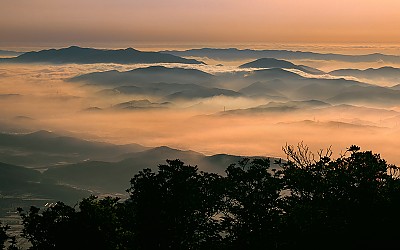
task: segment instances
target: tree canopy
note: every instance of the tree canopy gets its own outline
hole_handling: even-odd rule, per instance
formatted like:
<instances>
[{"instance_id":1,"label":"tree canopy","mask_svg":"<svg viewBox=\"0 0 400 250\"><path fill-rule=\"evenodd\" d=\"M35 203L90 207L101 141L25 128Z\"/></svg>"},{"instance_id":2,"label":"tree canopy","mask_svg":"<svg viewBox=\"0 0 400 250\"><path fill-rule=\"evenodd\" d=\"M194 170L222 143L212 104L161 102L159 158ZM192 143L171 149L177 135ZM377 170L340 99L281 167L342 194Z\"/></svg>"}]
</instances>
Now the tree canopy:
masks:
<instances>
[{"instance_id":1,"label":"tree canopy","mask_svg":"<svg viewBox=\"0 0 400 250\"><path fill-rule=\"evenodd\" d=\"M109 197L101 199L92 196L81 201L74 208L61 202L43 210L32 206L28 211L19 210L23 223L23 235L32 245L31 249L340 249L371 249L398 248L397 229L400 224L400 183L398 167L389 164L377 154L352 146L340 157L333 159L330 149L313 154L302 143L297 146L286 146L284 150L288 159L271 164L269 159L245 159L226 168L226 175L202 172L195 166L185 165L181 160L167 160L166 164L159 165L157 173L145 168L131 179L128 200ZM6 240L0 230L0 243Z\"/></svg>"}]
</instances>

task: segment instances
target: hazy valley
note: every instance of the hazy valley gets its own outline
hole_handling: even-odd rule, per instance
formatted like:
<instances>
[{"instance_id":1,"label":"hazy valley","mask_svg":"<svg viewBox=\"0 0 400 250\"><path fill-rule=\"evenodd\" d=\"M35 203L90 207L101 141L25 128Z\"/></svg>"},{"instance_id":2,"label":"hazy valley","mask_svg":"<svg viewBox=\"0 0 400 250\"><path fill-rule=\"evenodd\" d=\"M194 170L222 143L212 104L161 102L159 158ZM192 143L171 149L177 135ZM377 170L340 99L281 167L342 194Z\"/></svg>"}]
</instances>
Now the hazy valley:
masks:
<instances>
[{"instance_id":1,"label":"hazy valley","mask_svg":"<svg viewBox=\"0 0 400 250\"><path fill-rule=\"evenodd\" d=\"M358 56L313 53L309 52L204 49L183 51L143 52L134 49L100 50L74 47L19 54L7 54L8 58L0 60L0 171L3 179L1 192L4 197L23 200L33 198L74 201L89 194L103 195L110 194L124 196L131 177L143 168L153 168L169 159L180 159L189 164L198 165L201 170L223 174L227 166L238 161L242 156L283 157L282 146L303 141L314 150L331 147L336 155L352 144L379 152L391 163L400 164L397 149L400 145L396 137L400 131L400 68L400 61L397 56L374 54ZM353 65L346 70L341 65ZM332 71L325 70L328 63ZM371 69L379 63L380 67ZM215 63L207 64L212 59Z\"/></svg>"}]
</instances>

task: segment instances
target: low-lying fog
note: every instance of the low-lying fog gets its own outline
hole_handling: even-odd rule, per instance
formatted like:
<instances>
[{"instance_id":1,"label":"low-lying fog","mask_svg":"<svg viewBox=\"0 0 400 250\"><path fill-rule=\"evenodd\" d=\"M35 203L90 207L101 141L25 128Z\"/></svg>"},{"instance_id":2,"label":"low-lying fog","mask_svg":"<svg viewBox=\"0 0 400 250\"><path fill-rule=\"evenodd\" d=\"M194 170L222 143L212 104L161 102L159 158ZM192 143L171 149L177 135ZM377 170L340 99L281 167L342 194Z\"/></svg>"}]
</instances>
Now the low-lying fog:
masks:
<instances>
[{"instance_id":1,"label":"low-lying fog","mask_svg":"<svg viewBox=\"0 0 400 250\"><path fill-rule=\"evenodd\" d=\"M128 65L106 64L79 65L75 64L61 65L42 65L0 64L0 129L5 132L27 132L39 130L47 130L79 137L121 144L136 143L151 147L164 145L180 149L189 149L207 154L226 153L240 155L284 156L281 149L286 144L296 144L302 141L314 150L332 146L336 156L352 144L360 145L363 149L378 152L391 163L400 164L400 157L397 150L400 146L400 107L396 105L366 105L335 105L312 107L298 107L289 110L280 108L275 99L268 97L233 97L219 96L172 101L165 107L132 109L118 108L117 104L135 100L147 99L157 105L166 101L156 96L118 95L103 95L100 91L108 88L103 86L87 86L83 83L64 81L72 77L86 73L112 70L125 71L150 65ZM195 68L213 74L226 72L251 71L253 69L239 69L232 62L227 66L221 65L163 65L171 67ZM299 62L323 70L345 68L363 68L374 67L378 65L339 65L334 62L304 62ZM270 103L266 110L250 109L258 106L267 104L272 101L276 103ZM232 83L232 90L237 90L240 85ZM223 85L227 89L231 83L227 80Z\"/></svg>"}]
</instances>

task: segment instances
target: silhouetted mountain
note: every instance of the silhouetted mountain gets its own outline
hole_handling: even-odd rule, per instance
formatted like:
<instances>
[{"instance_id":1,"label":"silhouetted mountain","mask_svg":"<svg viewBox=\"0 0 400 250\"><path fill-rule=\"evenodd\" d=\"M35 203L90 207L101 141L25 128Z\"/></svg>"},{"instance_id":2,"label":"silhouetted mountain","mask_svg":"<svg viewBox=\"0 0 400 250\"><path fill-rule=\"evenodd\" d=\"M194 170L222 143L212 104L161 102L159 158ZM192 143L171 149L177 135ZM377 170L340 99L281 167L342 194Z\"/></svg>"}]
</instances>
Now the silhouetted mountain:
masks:
<instances>
[{"instance_id":1,"label":"silhouetted mountain","mask_svg":"<svg viewBox=\"0 0 400 250\"><path fill-rule=\"evenodd\" d=\"M127 72L110 71L106 72L92 73L72 78L71 81L84 81L92 84L111 85L122 85L117 88L99 91L100 93L109 95L122 94L165 97L163 99L167 100L205 98L222 95L235 97L243 95L242 94L231 90L212 87L213 84L218 80L216 76L194 69L170 68L159 66L151 66L153 67L135 69Z\"/></svg>"},{"instance_id":2,"label":"silhouetted mountain","mask_svg":"<svg viewBox=\"0 0 400 250\"><path fill-rule=\"evenodd\" d=\"M305 66L300 65L296 65L288 61L276 59L274 58L262 58L239 66L239 68L276 68L291 69L295 69L300 70L307 73L314 74L324 74L326 73L317 69Z\"/></svg>"},{"instance_id":3,"label":"silhouetted mountain","mask_svg":"<svg viewBox=\"0 0 400 250\"><path fill-rule=\"evenodd\" d=\"M252 96L261 97L265 94L267 96L275 96L286 97L290 99L303 100L308 100L312 99L319 100L325 100L343 92L344 89L351 86L368 86L368 84L350 80L340 79L308 78L303 77L295 73L282 69L274 68L272 69L256 70L245 76L244 80L250 83L247 87L241 89L239 92Z\"/></svg>"},{"instance_id":4,"label":"silhouetted mountain","mask_svg":"<svg viewBox=\"0 0 400 250\"><path fill-rule=\"evenodd\" d=\"M231 90L216 88L205 88L196 90L195 89L179 91L175 93L169 95L164 98L167 100L180 100L191 99L204 98L208 98L216 96L220 96L237 97L242 96L242 94L235 91Z\"/></svg>"},{"instance_id":5,"label":"silhouetted mountain","mask_svg":"<svg viewBox=\"0 0 400 250\"><path fill-rule=\"evenodd\" d=\"M314 79L306 80L308 79L303 79L296 90L291 94L292 98L303 99L314 99L325 100L330 98L333 96L338 95L346 91L347 87L358 86L369 86L366 84L355 81L353 81L342 79Z\"/></svg>"},{"instance_id":6,"label":"silhouetted mountain","mask_svg":"<svg viewBox=\"0 0 400 250\"><path fill-rule=\"evenodd\" d=\"M161 82L159 83L150 83L152 84L147 83L141 84L143 83L135 83L135 86L129 85L131 86L122 86L112 89L106 89L99 92L100 94L111 95L120 95L118 94L133 95L154 96L163 97L180 91L184 91L188 90L189 91L194 90L198 92L206 88L195 84L187 84L169 83L165 83Z\"/></svg>"},{"instance_id":7,"label":"silhouetted mountain","mask_svg":"<svg viewBox=\"0 0 400 250\"><path fill-rule=\"evenodd\" d=\"M299 65L301 71L311 74L317 75L326 74L326 72L320 70L315 68L304 65Z\"/></svg>"},{"instance_id":8,"label":"silhouetted mountain","mask_svg":"<svg viewBox=\"0 0 400 250\"><path fill-rule=\"evenodd\" d=\"M98 112L104 110L98 107L90 107L88 108L87 108L81 111L82 112L94 112L92 113Z\"/></svg>"},{"instance_id":9,"label":"silhouetted mountain","mask_svg":"<svg viewBox=\"0 0 400 250\"><path fill-rule=\"evenodd\" d=\"M36 119L26 116L16 116L12 119L19 121L33 121Z\"/></svg>"},{"instance_id":10,"label":"silhouetted mountain","mask_svg":"<svg viewBox=\"0 0 400 250\"><path fill-rule=\"evenodd\" d=\"M192 49L184 51L164 51L164 52L180 56L205 57L217 60L228 60L226 61L241 60L263 58L273 58L291 60L311 59L314 60L329 60L349 62L377 62L382 61L390 63L400 63L400 56L392 55L386 55L378 53L362 55L346 55L329 53L327 54L311 52L294 51L286 50L258 50L244 49L242 50L234 48L223 49L215 48L202 48L200 49Z\"/></svg>"},{"instance_id":11,"label":"silhouetted mountain","mask_svg":"<svg viewBox=\"0 0 400 250\"><path fill-rule=\"evenodd\" d=\"M0 186L1 186L0 190L3 190L5 186L17 182L39 182L41 178L41 176L40 172L35 170L26 168L24 167L12 165L0 162Z\"/></svg>"},{"instance_id":12,"label":"silhouetted mountain","mask_svg":"<svg viewBox=\"0 0 400 250\"><path fill-rule=\"evenodd\" d=\"M316 100L308 100L304 101L299 101L279 102L269 102L269 103L265 105L257 106L260 108L285 107L305 108L318 108L329 107L332 105L330 104L322 101Z\"/></svg>"},{"instance_id":13,"label":"silhouetted mountain","mask_svg":"<svg viewBox=\"0 0 400 250\"><path fill-rule=\"evenodd\" d=\"M76 202L76 200L88 196L89 192L84 191L65 186L58 185L53 181L48 179L44 179L41 173L35 170L29 169L23 167L7 164L0 162L0 194L5 196L34 198L51 199L55 201L62 200L66 202Z\"/></svg>"},{"instance_id":14,"label":"silhouetted mountain","mask_svg":"<svg viewBox=\"0 0 400 250\"><path fill-rule=\"evenodd\" d=\"M317 129L318 128L329 128L327 129L336 128L353 130L360 131L357 129L366 129L372 132L373 131L380 130L383 128L376 126L367 125L348 123L349 122L333 121L324 121L324 122L308 120L302 120L304 121L288 122L283 122L277 123L281 126L287 126L288 128L301 126L305 126Z\"/></svg>"},{"instance_id":15,"label":"silhouetted mountain","mask_svg":"<svg viewBox=\"0 0 400 250\"><path fill-rule=\"evenodd\" d=\"M268 80L276 79L293 80L298 80L303 79L305 78L297 74L283 69L277 68L271 68L273 69L268 69L258 70L251 72L245 76L247 80L257 81Z\"/></svg>"},{"instance_id":16,"label":"silhouetted mountain","mask_svg":"<svg viewBox=\"0 0 400 250\"><path fill-rule=\"evenodd\" d=\"M167 101L171 101L179 99L185 99L204 98L222 95L229 96L240 96L243 94L230 90L215 88L210 88L201 86L194 84L184 84L164 83L138 84L138 86L123 86L112 89L106 89L98 92L101 94L106 95L118 95L122 94L127 95L152 96L159 97Z\"/></svg>"},{"instance_id":17,"label":"silhouetted mountain","mask_svg":"<svg viewBox=\"0 0 400 250\"><path fill-rule=\"evenodd\" d=\"M236 114L234 115L242 114L242 115L246 114L269 113L273 113L280 112L278 113L287 112L302 111L310 109L319 109L328 107L332 106L328 103L316 100L307 100L305 101L299 101L277 102L273 101L266 104L250 108L245 109L241 109L226 111L218 114L225 115L229 115Z\"/></svg>"},{"instance_id":18,"label":"silhouetted mountain","mask_svg":"<svg viewBox=\"0 0 400 250\"><path fill-rule=\"evenodd\" d=\"M393 83L400 82L400 70L399 68L389 67L380 67L382 68L373 69L375 68L370 68L365 70L353 69L345 69L335 70L329 73L329 74L337 76L353 76L353 77L369 79L374 80L383 80L392 81Z\"/></svg>"},{"instance_id":19,"label":"silhouetted mountain","mask_svg":"<svg viewBox=\"0 0 400 250\"><path fill-rule=\"evenodd\" d=\"M293 69L297 69L298 66L288 61L276 59L274 58L262 58L254 61L253 61L240 65L239 68L282 68Z\"/></svg>"},{"instance_id":20,"label":"silhouetted mountain","mask_svg":"<svg viewBox=\"0 0 400 250\"><path fill-rule=\"evenodd\" d=\"M277 89L281 89L285 84L282 80L278 79L275 79L271 80L262 82L258 81L246 87L239 90L239 92L247 95L247 96L256 97L262 97L287 99L284 95L277 90Z\"/></svg>"},{"instance_id":21,"label":"silhouetted mountain","mask_svg":"<svg viewBox=\"0 0 400 250\"><path fill-rule=\"evenodd\" d=\"M352 86L342 90L341 92L326 101L333 103L356 104L372 104L380 106L384 106L399 105L400 103L400 91L388 88L376 86Z\"/></svg>"},{"instance_id":22,"label":"silhouetted mountain","mask_svg":"<svg viewBox=\"0 0 400 250\"><path fill-rule=\"evenodd\" d=\"M168 108L171 104L170 102L156 103L150 102L149 100L145 99L143 100L134 100L117 104L112 107L115 109L130 110L141 109L139 110L146 109L157 109Z\"/></svg>"},{"instance_id":23,"label":"silhouetted mountain","mask_svg":"<svg viewBox=\"0 0 400 250\"><path fill-rule=\"evenodd\" d=\"M70 81L76 82L81 81L90 83L110 86L111 85L127 86L131 85L136 86L136 84L161 83L159 82L166 83L193 84L207 84L215 81L215 76L195 69L171 68L160 66L150 66L152 67L140 68L124 72L120 72L115 70L103 72L98 72L81 75L70 79Z\"/></svg>"},{"instance_id":24,"label":"silhouetted mountain","mask_svg":"<svg viewBox=\"0 0 400 250\"><path fill-rule=\"evenodd\" d=\"M328 119L336 120L340 119L344 122L360 126L372 126L376 127L382 125L382 120L389 120L400 115L397 111L384 108L374 108L344 104L332 105L326 102L315 100L308 100L304 101L270 102L268 104L244 109L238 109L217 113L217 115L255 115L267 113L276 114L283 114L293 112L306 114L315 118L322 117L326 120L326 117L332 117ZM375 118L380 116L380 120ZM357 113L357 117L353 115ZM373 122L371 118L376 120Z\"/></svg>"},{"instance_id":25,"label":"silhouetted mountain","mask_svg":"<svg viewBox=\"0 0 400 250\"><path fill-rule=\"evenodd\" d=\"M90 48L83 48L75 46L72 46L67 48L43 50L35 52L28 52L14 58L4 59L0 60L0 62L25 63L52 63L56 64L73 63L87 64L96 63L117 63L121 64L142 63L173 63L196 64L201 64L202 62L192 59L186 59L177 56L159 52L143 52L131 48L115 50L98 49Z\"/></svg>"},{"instance_id":26,"label":"silhouetted mountain","mask_svg":"<svg viewBox=\"0 0 400 250\"><path fill-rule=\"evenodd\" d=\"M0 161L18 165L37 167L43 167L46 165L51 165L69 162L72 163L90 159L105 160L121 160L120 155L130 152L136 152L148 149L138 144L121 145L117 145L106 143L88 141L71 137L62 136L46 131L39 131L28 134L8 134L0 133Z\"/></svg>"},{"instance_id":27,"label":"silhouetted mountain","mask_svg":"<svg viewBox=\"0 0 400 250\"><path fill-rule=\"evenodd\" d=\"M68 165L49 169L43 173L45 176L56 179L64 183L92 189L113 192L118 192L123 193L124 190L129 187L129 180L137 173L144 168L150 168L155 170L158 164L164 164L166 159L179 159L191 165L198 165L201 170L223 174L227 166L238 161L243 157L238 156L219 154L221 155L208 156L192 151L183 151L163 146L144 151L125 155L126 159L117 163L101 162L93 162L91 161Z\"/></svg>"},{"instance_id":28,"label":"silhouetted mountain","mask_svg":"<svg viewBox=\"0 0 400 250\"><path fill-rule=\"evenodd\" d=\"M330 113L334 115L340 114L342 116L346 116L346 113L349 117L353 117L355 118L353 119L363 118L368 116L379 117L383 118L386 117L391 117L399 115L399 112L393 110L380 108L374 108L362 106L358 106L346 104L340 104L338 105L334 105L321 109L325 114L329 114ZM354 117L354 113L355 114L357 114L357 117Z\"/></svg>"},{"instance_id":29,"label":"silhouetted mountain","mask_svg":"<svg viewBox=\"0 0 400 250\"><path fill-rule=\"evenodd\" d=\"M13 94L0 94L0 100L4 99L15 98L21 97L21 95L19 94L15 94L11 93Z\"/></svg>"}]
</instances>

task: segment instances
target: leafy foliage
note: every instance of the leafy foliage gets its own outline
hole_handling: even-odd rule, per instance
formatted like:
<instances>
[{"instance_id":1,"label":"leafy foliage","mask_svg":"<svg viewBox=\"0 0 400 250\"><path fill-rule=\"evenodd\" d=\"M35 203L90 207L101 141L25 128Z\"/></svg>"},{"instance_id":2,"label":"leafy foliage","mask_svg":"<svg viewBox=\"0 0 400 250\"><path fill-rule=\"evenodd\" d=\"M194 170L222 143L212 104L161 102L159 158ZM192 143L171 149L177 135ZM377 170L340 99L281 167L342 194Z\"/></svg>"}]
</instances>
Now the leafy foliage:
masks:
<instances>
[{"instance_id":1,"label":"leafy foliage","mask_svg":"<svg viewBox=\"0 0 400 250\"><path fill-rule=\"evenodd\" d=\"M171 161L167 160L168 165L159 165L159 171L157 174L148 169L142 171L131 180L131 187L128 191L130 195L130 199L126 202L131 210L134 211L130 229L134 236L134 245L139 249L189 249L208 248L215 243L220 241L220 236L218 233L219 223L215 216L220 212L222 205L222 196L223 194L221 182L222 177L214 174L198 172L197 167L189 166L185 166L183 162L176 160Z\"/></svg>"},{"instance_id":2,"label":"leafy foliage","mask_svg":"<svg viewBox=\"0 0 400 250\"><path fill-rule=\"evenodd\" d=\"M8 241L9 237L7 234L7 231L9 227L7 226L3 226L0 222L0 245L1 249L3 249L5 245L6 242Z\"/></svg>"},{"instance_id":3,"label":"leafy foliage","mask_svg":"<svg viewBox=\"0 0 400 250\"><path fill-rule=\"evenodd\" d=\"M302 143L296 146L286 146L287 161L279 161L273 170L268 159L245 159L226 168L226 176L202 172L195 166L186 165L179 160L167 160L167 164L159 165L157 173L145 168L131 179L131 186L127 191L130 197L124 201L109 197L101 199L90 197L81 201L75 208L59 203L42 211L34 206L27 212L20 210L24 225L23 234L32 244L32 249L299 249L377 249L397 247L397 228L400 224L400 217L396 215L400 208L400 180L398 176L399 169L370 151L361 152L359 147L353 145L339 158L331 159L332 153L330 149L314 154Z\"/></svg>"},{"instance_id":4,"label":"leafy foliage","mask_svg":"<svg viewBox=\"0 0 400 250\"><path fill-rule=\"evenodd\" d=\"M16 237L14 236L10 236L8 232L8 231L10 228L11 227L7 225L3 225L0 221L0 249L14 250L18 250L18 248L16 245Z\"/></svg>"}]
</instances>

